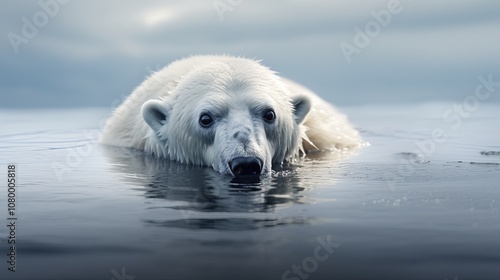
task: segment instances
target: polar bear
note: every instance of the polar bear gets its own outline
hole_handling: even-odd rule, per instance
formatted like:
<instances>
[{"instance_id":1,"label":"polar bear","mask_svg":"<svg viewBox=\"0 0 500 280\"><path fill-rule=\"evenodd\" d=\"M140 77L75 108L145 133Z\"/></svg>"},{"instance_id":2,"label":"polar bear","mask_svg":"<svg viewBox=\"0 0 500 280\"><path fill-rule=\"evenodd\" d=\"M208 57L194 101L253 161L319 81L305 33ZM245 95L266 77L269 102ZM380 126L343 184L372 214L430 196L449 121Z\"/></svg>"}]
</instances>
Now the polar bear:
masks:
<instances>
[{"instance_id":1,"label":"polar bear","mask_svg":"<svg viewBox=\"0 0 500 280\"><path fill-rule=\"evenodd\" d=\"M359 146L361 142L358 132L350 125L346 117L338 112L328 103L306 88L294 82L280 77L274 72L257 61L245 58L229 56L194 56L174 62L150 76L116 109L105 125L101 142L105 144L142 150L154 156L193 165L210 166L220 173L235 176L269 174L272 169L311 151L340 150L351 149Z\"/></svg>"}]
</instances>

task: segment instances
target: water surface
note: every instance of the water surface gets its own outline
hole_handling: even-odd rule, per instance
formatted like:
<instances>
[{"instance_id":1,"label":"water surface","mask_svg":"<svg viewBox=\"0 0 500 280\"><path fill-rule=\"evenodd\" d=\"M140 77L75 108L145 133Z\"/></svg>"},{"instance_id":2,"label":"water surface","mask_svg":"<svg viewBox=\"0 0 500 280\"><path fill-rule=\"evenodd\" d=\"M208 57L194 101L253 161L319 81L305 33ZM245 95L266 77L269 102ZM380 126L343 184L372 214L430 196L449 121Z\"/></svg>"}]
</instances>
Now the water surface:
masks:
<instances>
[{"instance_id":1,"label":"water surface","mask_svg":"<svg viewBox=\"0 0 500 280\"><path fill-rule=\"evenodd\" d=\"M7 164L16 163L18 183L17 198L17 273L8 272L7 256L8 234L5 226L0 227L0 279L201 279L500 279L500 182L499 106L482 106L460 122L449 122L441 116L452 106L447 104L429 104L418 106L394 107L370 106L344 109L370 145L351 154L316 154L288 166L269 177L246 184L238 183L207 168L189 166L154 159L136 151L102 146L96 143L100 125L110 112L106 109L43 110L0 110L0 177L7 178ZM7 185L3 179L0 195L0 222L7 225ZM432 140L434 130L442 131L447 137Z\"/></svg>"}]
</instances>

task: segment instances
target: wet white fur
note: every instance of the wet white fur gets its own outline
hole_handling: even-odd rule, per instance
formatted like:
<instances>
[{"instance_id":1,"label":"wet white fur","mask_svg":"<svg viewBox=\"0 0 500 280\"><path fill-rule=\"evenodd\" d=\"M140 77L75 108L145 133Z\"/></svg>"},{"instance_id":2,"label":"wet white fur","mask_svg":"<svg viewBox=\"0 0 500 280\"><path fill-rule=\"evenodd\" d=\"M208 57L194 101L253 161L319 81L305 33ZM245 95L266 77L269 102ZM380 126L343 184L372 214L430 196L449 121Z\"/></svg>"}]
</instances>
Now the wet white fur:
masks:
<instances>
[{"instance_id":1,"label":"wet white fur","mask_svg":"<svg viewBox=\"0 0 500 280\"><path fill-rule=\"evenodd\" d=\"M105 144L138 149L157 156L183 163L210 166L221 173L230 174L228 163L231 159L241 156L254 156L260 158L264 164L263 173L269 172L271 168L299 154L300 148L306 151L348 149L356 147L361 143L358 133L348 122L345 116L336 111L333 107L308 89L291 81L281 78L258 61L228 56L196 56L176 61L155 73L142 83L116 110L106 124L102 141ZM214 117L214 124L208 129L200 126L199 117L204 112L208 112ZM263 114L270 107L276 112L276 121L270 124L264 121Z\"/></svg>"}]
</instances>

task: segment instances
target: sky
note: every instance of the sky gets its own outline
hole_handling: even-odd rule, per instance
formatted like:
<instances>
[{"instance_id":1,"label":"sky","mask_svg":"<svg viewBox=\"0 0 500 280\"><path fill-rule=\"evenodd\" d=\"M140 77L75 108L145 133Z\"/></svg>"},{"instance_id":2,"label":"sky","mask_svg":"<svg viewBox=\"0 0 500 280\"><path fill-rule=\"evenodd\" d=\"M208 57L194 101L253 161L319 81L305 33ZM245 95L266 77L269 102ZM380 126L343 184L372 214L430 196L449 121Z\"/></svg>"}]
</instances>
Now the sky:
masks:
<instances>
[{"instance_id":1,"label":"sky","mask_svg":"<svg viewBox=\"0 0 500 280\"><path fill-rule=\"evenodd\" d=\"M308 87L330 102L342 106L438 102L461 102L474 94L481 77L487 80L500 82L500 0L444 0L440 1L416 0L342 0L330 1L308 0L284 0L280 1L248 0L137 1L53 0L24 1L4 0L0 12L0 72L0 108L36 108L103 107L115 106L150 74L175 60L197 54L227 54L258 59L275 71ZM494 86L497 90L481 102L500 103L500 86Z\"/></svg>"}]
</instances>

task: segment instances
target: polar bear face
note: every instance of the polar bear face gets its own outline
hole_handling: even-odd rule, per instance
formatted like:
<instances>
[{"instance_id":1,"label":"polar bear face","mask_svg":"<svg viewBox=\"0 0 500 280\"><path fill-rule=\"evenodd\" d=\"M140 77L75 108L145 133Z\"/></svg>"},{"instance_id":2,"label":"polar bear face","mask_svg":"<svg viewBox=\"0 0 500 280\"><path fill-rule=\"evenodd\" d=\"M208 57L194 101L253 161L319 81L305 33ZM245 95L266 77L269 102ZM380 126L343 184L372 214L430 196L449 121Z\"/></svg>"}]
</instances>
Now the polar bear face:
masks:
<instances>
[{"instance_id":1,"label":"polar bear face","mask_svg":"<svg viewBox=\"0 0 500 280\"><path fill-rule=\"evenodd\" d=\"M175 89L162 100L148 100L142 107L142 116L151 129L148 141L150 151L166 155L170 159L189 164L211 166L218 172L235 176L244 175L256 175L270 172L272 167L280 164L297 153L302 141L303 130L302 123L311 107L310 100L304 96L290 97L289 93L278 77L271 71L257 63L236 68L224 63L213 63L196 69L181 79Z\"/></svg>"}]
</instances>

